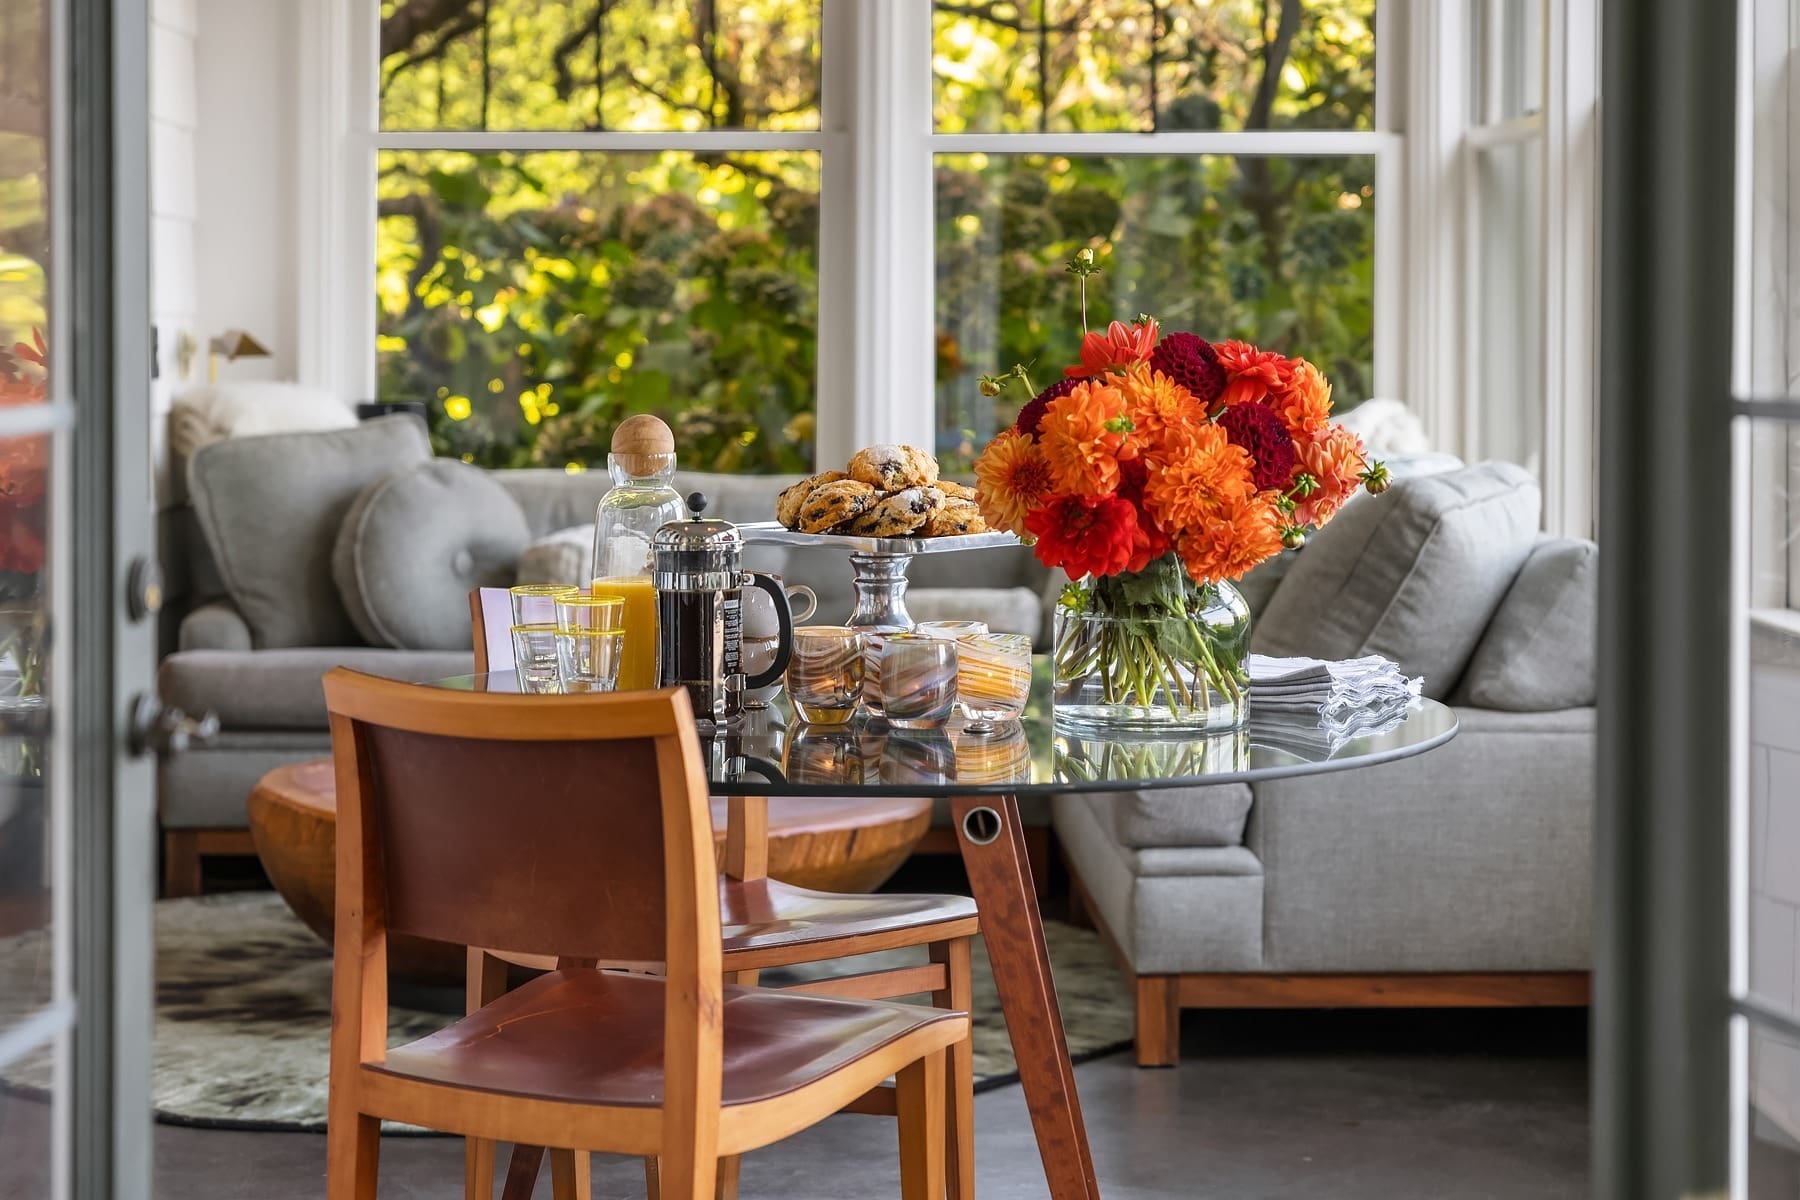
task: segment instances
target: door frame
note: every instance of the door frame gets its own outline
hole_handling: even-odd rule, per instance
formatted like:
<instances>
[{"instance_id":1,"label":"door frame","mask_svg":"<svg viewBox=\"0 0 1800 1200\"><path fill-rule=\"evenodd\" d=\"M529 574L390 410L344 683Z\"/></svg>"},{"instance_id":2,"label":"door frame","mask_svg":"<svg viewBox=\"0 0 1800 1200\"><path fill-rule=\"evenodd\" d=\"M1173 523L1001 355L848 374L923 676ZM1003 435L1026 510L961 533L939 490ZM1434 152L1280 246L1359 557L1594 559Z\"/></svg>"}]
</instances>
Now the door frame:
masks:
<instances>
[{"instance_id":1,"label":"door frame","mask_svg":"<svg viewBox=\"0 0 1800 1200\"><path fill-rule=\"evenodd\" d=\"M68 28L65 63L66 267L67 297L59 303L77 413L70 439L73 543L68 557L74 603L65 603L58 643L69 657L67 718L72 724L70 837L74 978L78 1005L69 1083L73 1169L66 1194L80 1200L147 1200L152 1189L151 1078L155 797L153 760L132 757L127 744L132 697L152 690L155 653L154 621L126 614L126 582L131 557L153 555L150 412L149 37L148 0L63 0Z\"/></svg>"}]
</instances>

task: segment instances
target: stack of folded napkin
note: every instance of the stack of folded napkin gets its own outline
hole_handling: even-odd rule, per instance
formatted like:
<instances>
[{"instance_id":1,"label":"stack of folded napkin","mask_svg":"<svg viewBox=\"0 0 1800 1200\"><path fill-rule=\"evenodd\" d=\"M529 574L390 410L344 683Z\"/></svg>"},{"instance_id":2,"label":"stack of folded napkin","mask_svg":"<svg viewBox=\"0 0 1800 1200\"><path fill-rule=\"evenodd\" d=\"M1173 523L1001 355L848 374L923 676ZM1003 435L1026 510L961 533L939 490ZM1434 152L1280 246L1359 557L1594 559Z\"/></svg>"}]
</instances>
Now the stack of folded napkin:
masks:
<instances>
[{"instance_id":1,"label":"stack of folded napkin","mask_svg":"<svg viewBox=\"0 0 1800 1200\"><path fill-rule=\"evenodd\" d=\"M1279 658L1253 654L1249 657L1251 734L1254 740L1308 756L1335 754L1350 739L1387 731L1403 721L1414 699L1421 695L1422 679L1405 677L1396 664L1378 655L1337 662L1303 657Z\"/></svg>"}]
</instances>

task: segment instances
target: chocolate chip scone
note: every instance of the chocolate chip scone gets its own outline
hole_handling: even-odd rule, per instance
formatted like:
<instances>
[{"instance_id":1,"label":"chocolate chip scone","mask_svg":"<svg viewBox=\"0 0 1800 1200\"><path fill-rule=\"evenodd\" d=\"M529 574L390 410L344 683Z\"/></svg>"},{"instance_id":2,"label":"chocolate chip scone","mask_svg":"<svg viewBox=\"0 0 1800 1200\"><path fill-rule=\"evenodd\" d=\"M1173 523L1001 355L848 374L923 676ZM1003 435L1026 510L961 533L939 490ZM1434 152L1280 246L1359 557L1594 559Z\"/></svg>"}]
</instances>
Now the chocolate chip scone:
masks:
<instances>
[{"instance_id":1,"label":"chocolate chip scone","mask_svg":"<svg viewBox=\"0 0 1800 1200\"><path fill-rule=\"evenodd\" d=\"M846 479L847 473L836 470L827 470L804 479L783 490L778 497L776 508L776 516L779 523L789 529L797 529L802 505L811 492L822 485Z\"/></svg>"},{"instance_id":2,"label":"chocolate chip scone","mask_svg":"<svg viewBox=\"0 0 1800 1200\"><path fill-rule=\"evenodd\" d=\"M934 487L916 487L902 490L882 498L861 514L840 527L834 532L869 537L904 537L921 529L944 505L943 495Z\"/></svg>"},{"instance_id":3,"label":"chocolate chip scone","mask_svg":"<svg viewBox=\"0 0 1800 1200\"><path fill-rule=\"evenodd\" d=\"M805 498L798 511L798 529L808 533L823 533L868 511L881 497L881 493L868 484L850 479L841 479L818 486Z\"/></svg>"},{"instance_id":4,"label":"chocolate chip scone","mask_svg":"<svg viewBox=\"0 0 1800 1200\"><path fill-rule=\"evenodd\" d=\"M863 449L853 456L847 465L850 477L889 492L934 485L938 479L939 469L936 459L917 447L893 444L880 444Z\"/></svg>"},{"instance_id":5,"label":"chocolate chip scone","mask_svg":"<svg viewBox=\"0 0 1800 1200\"><path fill-rule=\"evenodd\" d=\"M953 481L940 479L935 485L943 492L947 500L975 501L976 497L976 490L971 486Z\"/></svg>"},{"instance_id":6,"label":"chocolate chip scone","mask_svg":"<svg viewBox=\"0 0 1800 1200\"><path fill-rule=\"evenodd\" d=\"M988 531L988 527L974 501L962 499L949 499L926 523L921 532L922 536L932 538L982 533Z\"/></svg>"}]
</instances>

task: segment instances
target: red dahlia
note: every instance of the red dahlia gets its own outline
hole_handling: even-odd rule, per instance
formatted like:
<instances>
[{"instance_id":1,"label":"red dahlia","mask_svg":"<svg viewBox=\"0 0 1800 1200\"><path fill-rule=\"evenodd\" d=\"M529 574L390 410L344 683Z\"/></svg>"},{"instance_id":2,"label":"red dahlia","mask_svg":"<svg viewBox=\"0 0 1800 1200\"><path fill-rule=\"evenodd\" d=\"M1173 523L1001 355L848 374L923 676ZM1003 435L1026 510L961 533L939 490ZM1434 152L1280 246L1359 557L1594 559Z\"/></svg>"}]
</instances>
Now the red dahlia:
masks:
<instances>
[{"instance_id":1,"label":"red dahlia","mask_svg":"<svg viewBox=\"0 0 1800 1200\"><path fill-rule=\"evenodd\" d=\"M1166 335L1150 355L1150 365L1186 388L1210 411L1223 392L1226 382L1225 372L1212 345L1196 335L1188 332L1173 332Z\"/></svg>"},{"instance_id":2,"label":"red dahlia","mask_svg":"<svg viewBox=\"0 0 1800 1200\"><path fill-rule=\"evenodd\" d=\"M1078 385L1087 381L1080 378L1065 378L1047 388L1022 408L1015 426L1018 430L1035 438L1041 421L1050 403L1070 393Z\"/></svg>"},{"instance_id":3,"label":"red dahlia","mask_svg":"<svg viewBox=\"0 0 1800 1200\"><path fill-rule=\"evenodd\" d=\"M1130 502L1115 496L1098 497L1068 496L1053 500L1028 513L1025 519L1027 530L1038 538L1037 556L1046 566L1064 568L1071 577L1078 579L1088 575L1109 576L1126 569L1132 560L1138 533L1138 512Z\"/></svg>"},{"instance_id":4,"label":"red dahlia","mask_svg":"<svg viewBox=\"0 0 1800 1200\"><path fill-rule=\"evenodd\" d=\"M1264 404L1246 403L1228 406L1218 418L1218 424L1226 433L1230 441L1245 450L1253 459L1252 478L1257 490L1287 489L1298 461L1295 445L1281 418Z\"/></svg>"}]
</instances>

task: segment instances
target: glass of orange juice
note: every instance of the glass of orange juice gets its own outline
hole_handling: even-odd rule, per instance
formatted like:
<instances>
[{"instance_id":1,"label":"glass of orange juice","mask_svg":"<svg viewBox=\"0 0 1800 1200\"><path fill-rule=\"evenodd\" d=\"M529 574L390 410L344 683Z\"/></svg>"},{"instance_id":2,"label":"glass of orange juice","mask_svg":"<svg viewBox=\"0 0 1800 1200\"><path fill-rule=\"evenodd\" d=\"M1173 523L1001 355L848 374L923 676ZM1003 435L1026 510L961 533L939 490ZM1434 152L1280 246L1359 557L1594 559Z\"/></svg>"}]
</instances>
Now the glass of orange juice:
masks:
<instances>
[{"instance_id":1,"label":"glass of orange juice","mask_svg":"<svg viewBox=\"0 0 1800 1200\"><path fill-rule=\"evenodd\" d=\"M655 590L649 575L595 578L589 591L595 597L614 596L622 600L624 608L624 636L616 687L621 691L655 688L657 681L657 607Z\"/></svg>"}]
</instances>

